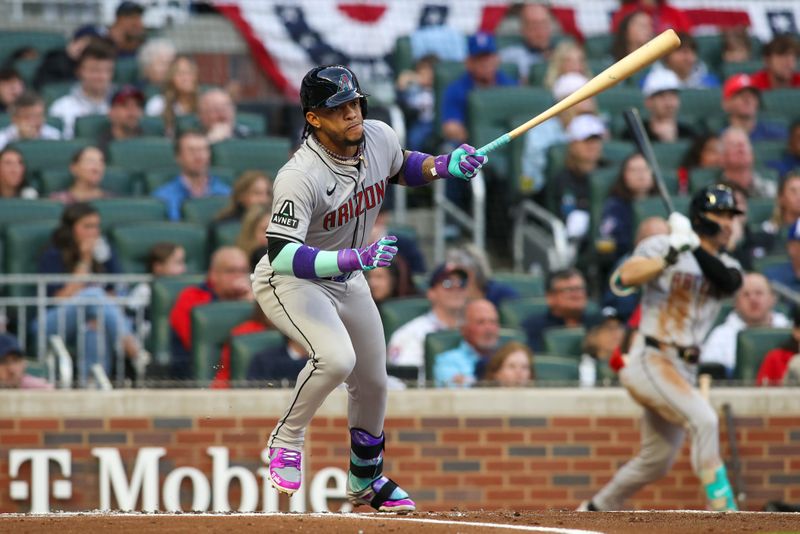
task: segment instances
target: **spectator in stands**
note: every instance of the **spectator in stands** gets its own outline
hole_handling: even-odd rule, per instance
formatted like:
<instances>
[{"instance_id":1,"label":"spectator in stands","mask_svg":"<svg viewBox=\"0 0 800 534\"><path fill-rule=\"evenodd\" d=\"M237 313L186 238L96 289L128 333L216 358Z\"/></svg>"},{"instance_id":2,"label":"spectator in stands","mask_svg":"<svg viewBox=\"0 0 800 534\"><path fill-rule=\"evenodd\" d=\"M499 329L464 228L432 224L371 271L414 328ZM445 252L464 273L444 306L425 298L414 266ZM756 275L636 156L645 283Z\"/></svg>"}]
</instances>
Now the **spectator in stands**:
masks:
<instances>
[{"instance_id":1,"label":"spectator in stands","mask_svg":"<svg viewBox=\"0 0 800 534\"><path fill-rule=\"evenodd\" d=\"M680 194L688 194L690 186L690 177L693 170L698 169L719 168L721 163L722 154L720 141L718 135L706 133L695 138L685 155L678 170L678 176L679 182L678 186Z\"/></svg>"},{"instance_id":2,"label":"spectator in stands","mask_svg":"<svg viewBox=\"0 0 800 534\"><path fill-rule=\"evenodd\" d=\"M780 347L773 349L766 353L756 376L756 385L771 386L786 385L793 377L795 382L800 378L800 309L795 309L793 316L791 337L784 342ZM796 375L791 378L790 374ZM789 373L791 368L793 372Z\"/></svg>"},{"instance_id":3,"label":"spectator in stands","mask_svg":"<svg viewBox=\"0 0 800 534\"><path fill-rule=\"evenodd\" d=\"M775 89L794 88L800 88L800 73L797 69L797 58L800 51L800 44L795 36L788 34L782 34L776 36L761 49L765 68L751 75L753 85L763 91Z\"/></svg>"},{"instance_id":4,"label":"spectator in stands","mask_svg":"<svg viewBox=\"0 0 800 534\"><path fill-rule=\"evenodd\" d=\"M788 136L786 128L782 125L759 119L760 97L760 90L754 85L752 77L747 74L735 74L725 81L722 91L723 100L722 107L728 118L728 124L743 129L748 135L751 142L775 140L786 140Z\"/></svg>"},{"instance_id":5,"label":"spectator in stands","mask_svg":"<svg viewBox=\"0 0 800 534\"><path fill-rule=\"evenodd\" d=\"M71 159L70 172L74 180L68 189L51 193L50 199L58 201L67 205L78 202L87 202L101 198L106 198L114 195L101 187L106 168L104 155L96 146L87 146L78 150Z\"/></svg>"},{"instance_id":6,"label":"spectator in stands","mask_svg":"<svg viewBox=\"0 0 800 534\"><path fill-rule=\"evenodd\" d=\"M145 112L147 116L162 116L167 134L173 137L176 133L178 117L189 115L197 112L198 108L199 86L197 65L189 56L177 55L168 69L162 94L153 95L146 103Z\"/></svg>"},{"instance_id":7,"label":"spectator in stands","mask_svg":"<svg viewBox=\"0 0 800 534\"><path fill-rule=\"evenodd\" d=\"M55 100L49 110L49 115L62 119L64 138L69 139L73 138L75 120L82 116L96 114L108 114L115 60L114 50L102 41L92 41L86 47L79 58L76 73L79 82L73 88L70 93Z\"/></svg>"},{"instance_id":8,"label":"spectator in stands","mask_svg":"<svg viewBox=\"0 0 800 534\"><path fill-rule=\"evenodd\" d=\"M365 272L365 276L369 285L371 294L373 299L379 308L385 302L395 298L402 298L420 295L415 285L410 268L405 260L402 256L396 256L389 267L381 269L373 269Z\"/></svg>"},{"instance_id":9,"label":"spectator in stands","mask_svg":"<svg viewBox=\"0 0 800 534\"><path fill-rule=\"evenodd\" d=\"M781 181L777 195L776 209L771 224L772 233L778 233L780 229L789 227L800 218L800 170L788 173Z\"/></svg>"},{"instance_id":10,"label":"spectator in stands","mask_svg":"<svg viewBox=\"0 0 800 534\"><path fill-rule=\"evenodd\" d=\"M52 50L46 53L35 74L33 84L36 89L40 92L46 85L64 82L73 82L77 81L76 75L79 59L90 42L100 41L110 45L107 41L103 39L101 29L93 25L85 25L76 29L72 37L64 49Z\"/></svg>"},{"instance_id":11,"label":"spectator in stands","mask_svg":"<svg viewBox=\"0 0 800 534\"><path fill-rule=\"evenodd\" d=\"M754 260L763 257L774 245L774 236L760 228L748 226L747 222L748 204L748 197L746 192L740 187L730 184L735 197L737 208L742 212L733 217L730 238L725 248L727 252L737 260L745 271L753 270Z\"/></svg>"},{"instance_id":12,"label":"spectator in stands","mask_svg":"<svg viewBox=\"0 0 800 534\"><path fill-rule=\"evenodd\" d=\"M416 60L413 70L405 70L399 74L396 83L396 88L398 95L398 101L406 115L407 131L407 148L414 150L423 150L429 146L434 129L435 102L434 81L434 70L438 59L435 55L429 54Z\"/></svg>"},{"instance_id":13,"label":"spectator in stands","mask_svg":"<svg viewBox=\"0 0 800 534\"><path fill-rule=\"evenodd\" d=\"M206 281L199 285L187 287L181 291L170 314L171 338L171 377L175 379L187 379L192 377L191 353L192 345L191 312L194 307L216 301L241 301L254 300L249 279L251 270L247 258L241 250L235 247L221 247L212 254Z\"/></svg>"},{"instance_id":14,"label":"spectator in stands","mask_svg":"<svg viewBox=\"0 0 800 534\"><path fill-rule=\"evenodd\" d=\"M146 92L152 91L157 92L161 91L167 80L167 76L169 69L177 54L176 48L172 41L166 38L155 38L149 40L142 45L138 52L137 57L139 69L139 77L142 83L142 89Z\"/></svg>"},{"instance_id":15,"label":"spectator in stands","mask_svg":"<svg viewBox=\"0 0 800 534\"><path fill-rule=\"evenodd\" d=\"M145 42L146 32L143 22L144 7L137 2L125 0L118 5L115 14L115 20L108 29L108 36L115 46L118 57L126 57L135 56L140 46Z\"/></svg>"},{"instance_id":16,"label":"spectator in stands","mask_svg":"<svg viewBox=\"0 0 800 534\"><path fill-rule=\"evenodd\" d=\"M604 204L598 227L598 239L603 246L598 245L598 249L602 249L603 262L615 263L621 257L630 253L633 247L634 227L634 203L638 201L658 194L658 190L651 170L644 157L638 152L629 156L624 160L619 173L609 192Z\"/></svg>"},{"instance_id":17,"label":"spectator in stands","mask_svg":"<svg viewBox=\"0 0 800 534\"><path fill-rule=\"evenodd\" d=\"M800 171L800 120L795 120L791 125L789 131L786 148L781 159L773 162L768 162L769 166L777 170L781 179L790 172L795 170Z\"/></svg>"},{"instance_id":18,"label":"spectator in stands","mask_svg":"<svg viewBox=\"0 0 800 534\"><path fill-rule=\"evenodd\" d=\"M26 373L27 361L21 348L15 336L3 332L0 336L0 389L32 389L49 390L53 389L53 385L46 380Z\"/></svg>"},{"instance_id":19,"label":"spectator in stands","mask_svg":"<svg viewBox=\"0 0 800 534\"><path fill-rule=\"evenodd\" d=\"M47 297L86 299L92 299L96 304L84 305L86 325L79 324L82 314L78 306L67 300L65 304L48 309L44 326L34 323L34 328L46 328L46 335L59 334L65 336L67 343L81 343L79 332L84 327L88 329L83 340L85 358L80 373L84 379L94 363L102 363L107 373L111 373L114 348L120 343L126 356L136 365L145 363L149 358L132 332L121 306L109 299L113 294L113 286L102 287L98 284L81 280L62 283L47 284ZM102 236L100 230L100 217L96 209L88 203L77 202L66 207L63 211L59 225L53 233L50 245L40 257L38 271L42 274L68 274L79 275L102 274L119 274L121 270L114 251ZM105 347L100 347L100 340L105 340ZM102 326L104 331L101 335L97 330Z\"/></svg>"},{"instance_id":20,"label":"spectator in stands","mask_svg":"<svg viewBox=\"0 0 800 534\"><path fill-rule=\"evenodd\" d=\"M254 205L248 209L243 218L240 231L235 245L239 248L250 258L255 250L267 246L267 239L265 233L271 214L271 205Z\"/></svg>"},{"instance_id":21,"label":"spectator in stands","mask_svg":"<svg viewBox=\"0 0 800 534\"><path fill-rule=\"evenodd\" d=\"M194 131L187 131L180 134L175 143L176 160L181 170L180 174L171 181L163 185L154 191L152 195L166 202L169 220L179 220L181 216L181 207L187 199L230 194L230 187L220 179L209 174L211 153L208 141L204 135Z\"/></svg>"},{"instance_id":22,"label":"spectator in stands","mask_svg":"<svg viewBox=\"0 0 800 534\"><path fill-rule=\"evenodd\" d=\"M262 332L273 328L272 324L266 316L258 303L254 302L253 312L250 318L232 328L230 332L230 338L238 336ZM215 367L217 371L210 386L213 389L225 389L229 387L231 378L231 347L230 342L226 341L223 345L221 350L219 362Z\"/></svg>"},{"instance_id":23,"label":"spectator in stands","mask_svg":"<svg viewBox=\"0 0 800 534\"><path fill-rule=\"evenodd\" d=\"M611 53L615 60L619 60L648 42L654 37L653 20L652 16L643 11L637 10L631 12L621 19L618 29L614 34L614 38L612 44Z\"/></svg>"},{"instance_id":24,"label":"spectator in stands","mask_svg":"<svg viewBox=\"0 0 800 534\"><path fill-rule=\"evenodd\" d=\"M0 69L0 113L9 112L16 101L25 90L25 85L24 81L18 72L12 67Z\"/></svg>"},{"instance_id":25,"label":"spectator in stands","mask_svg":"<svg viewBox=\"0 0 800 534\"><path fill-rule=\"evenodd\" d=\"M486 365L485 380L490 383L503 387L522 387L530 384L535 378L533 364L534 354L528 346L518 341L509 341L500 347L491 357Z\"/></svg>"},{"instance_id":26,"label":"spectator in stands","mask_svg":"<svg viewBox=\"0 0 800 534\"><path fill-rule=\"evenodd\" d=\"M425 364L424 355L424 342L427 334L441 330L458 328L462 324L467 298L466 287L468 275L466 271L459 266L448 264L442 264L433 271L426 295L431 304L431 311L413 319L396 330L392 335L388 343L387 354L388 363L395 365L416 366L424 373Z\"/></svg>"},{"instance_id":27,"label":"spectator in stands","mask_svg":"<svg viewBox=\"0 0 800 534\"><path fill-rule=\"evenodd\" d=\"M379 213L372 229L371 238L376 240L386 235L395 235L397 239L396 245L398 249L398 253L396 257L403 257L406 261L411 269L413 274L421 274L426 272L426 262L418 244L415 235L404 232L399 232L395 231L390 228L392 213L388 208L384 207Z\"/></svg>"},{"instance_id":28,"label":"spectator in stands","mask_svg":"<svg viewBox=\"0 0 800 534\"><path fill-rule=\"evenodd\" d=\"M14 148L6 147L0 151L0 198L16 198L33 199L38 198L38 192L33 188L28 186L25 179L25 163L22 154Z\"/></svg>"},{"instance_id":29,"label":"spectator in stands","mask_svg":"<svg viewBox=\"0 0 800 534\"><path fill-rule=\"evenodd\" d=\"M591 71L589 70L585 52L582 47L573 41L566 40L559 43L556 47L549 62L543 81L543 85L547 88L551 89L557 100L560 100L572 92L565 94L563 87L557 91L556 82L567 74L573 73L581 75L588 81L591 76ZM557 92L563 96L556 96Z\"/></svg>"},{"instance_id":30,"label":"spectator in stands","mask_svg":"<svg viewBox=\"0 0 800 534\"><path fill-rule=\"evenodd\" d=\"M520 297L518 290L509 285L492 279L492 271L487 254L484 250L470 243L448 250L446 262L458 265L468 273L468 281L466 286L468 299L488 299L498 310L504 301Z\"/></svg>"},{"instance_id":31,"label":"spectator in stands","mask_svg":"<svg viewBox=\"0 0 800 534\"><path fill-rule=\"evenodd\" d=\"M723 40L722 59L723 63L740 63L751 60L752 50L752 42L746 26L737 26L730 28L724 28L721 33Z\"/></svg>"},{"instance_id":32,"label":"spectator in stands","mask_svg":"<svg viewBox=\"0 0 800 534\"><path fill-rule=\"evenodd\" d=\"M680 87L680 81L675 73L668 69L661 69L650 73L644 80L642 91L645 99L643 104L649 113L644 123L646 131L652 142L674 142L679 139L693 138L696 133L693 127L678 118L680 107L679 91ZM626 129L623 135L625 139L634 139L630 129Z\"/></svg>"},{"instance_id":33,"label":"spectator in stands","mask_svg":"<svg viewBox=\"0 0 800 534\"><path fill-rule=\"evenodd\" d=\"M109 123L100 133L97 140L98 147L107 155L110 142L139 137L143 134L140 122L143 115L143 108L145 100L144 94L138 89L130 85L125 85L115 91L111 99L111 106L108 114Z\"/></svg>"},{"instance_id":34,"label":"spectator in stands","mask_svg":"<svg viewBox=\"0 0 800 534\"><path fill-rule=\"evenodd\" d=\"M579 384L583 387L593 387L599 383L599 366L607 364L616 348L620 346L625 335L625 328L615 308L602 308L601 314L602 318L601 322L588 329L581 348L582 352L579 365Z\"/></svg>"},{"instance_id":35,"label":"spectator in stands","mask_svg":"<svg viewBox=\"0 0 800 534\"><path fill-rule=\"evenodd\" d=\"M515 85L516 81L510 78L503 72L498 69L500 60L497 53L495 38L489 33L478 33L468 38L468 45L469 55L466 61L466 73L450 84L445 91L442 107L442 135L446 141L454 146L466 142L468 136L467 127L467 102L468 94L474 89L498 86Z\"/></svg>"},{"instance_id":36,"label":"spectator in stands","mask_svg":"<svg viewBox=\"0 0 800 534\"><path fill-rule=\"evenodd\" d=\"M737 336L739 332L747 328L764 327L784 328L791 326L791 321L782 313L774 310L777 300L770 286L768 279L761 273L752 272L744 275L742 287L736 292L734 307L723 323L712 329L702 347L700 362L705 363L717 363L724 367L727 377L732 377L735 369L736 362Z\"/></svg>"},{"instance_id":37,"label":"spectator in stands","mask_svg":"<svg viewBox=\"0 0 800 534\"><path fill-rule=\"evenodd\" d=\"M712 73L704 62L698 58L697 52L698 48L696 40L690 35L685 33L679 33L681 43L679 47L668 54L660 61L653 65L651 72L666 69L672 70L679 77L682 89L702 89L719 87L720 83L718 78Z\"/></svg>"},{"instance_id":38,"label":"spectator in stands","mask_svg":"<svg viewBox=\"0 0 800 534\"><path fill-rule=\"evenodd\" d=\"M520 29L522 43L503 48L499 53L501 61L505 63L512 63L516 65L522 84L527 83L530 69L533 65L549 61L556 43L553 18L546 5L531 3L527 3L522 6L519 13Z\"/></svg>"},{"instance_id":39,"label":"spectator in stands","mask_svg":"<svg viewBox=\"0 0 800 534\"><path fill-rule=\"evenodd\" d=\"M642 11L650 15L653 23L653 32L660 33L667 29L671 28L678 32L689 32L692 27L691 21L683 11L668 4L667 0L621 0L620 5L620 9L613 14L612 21L612 32L618 32L623 21L626 17L635 12Z\"/></svg>"},{"instance_id":40,"label":"spectator in stands","mask_svg":"<svg viewBox=\"0 0 800 534\"><path fill-rule=\"evenodd\" d=\"M555 117L549 119L525 134L525 143L521 157L522 169L522 180L525 188L537 194L543 191L546 181L545 172L547 165L548 150L553 146L569 142L566 129L573 118L581 114L597 112L596 100L592 97L570 107ZM562 100L584 85L589 81L587 77L577 72L570 72L560 76L553 85L553 96L556 101Z\"/></svg>"},{"instance_id":41,"label":"spectator in stands","mask_svg":"<svg viewBox=\"0 0 800 534\"><path fill-rule=\"evenodd\" d=\"M583 242L589 228L590 198L590 175L602 165L603 140L607 134L605 126L597 116L590 114L582 114L573 119L567 128L568 146L564 169L557 171L553 179L554 197L559 204L557 214L566 222L568 238L577 243Z\"/></svg>"},{"instance_id":42,"label":"spectator in stands","mask_svg":"<svg viewBox=\"0 0 800 534\"><path fill-rule=\"evenodd\" d=\"M470 386L483 377L486 366L493 353L497 350L499 342L499 333L500 329L498 312L494 305L486 299L478 299L469 301L466 307L464 322L460 330L462 339L458 347L434 356L434 380L437 386L457 387L466 387Z\"/></svg>"},{"instance_id":43,"label":"spectator in stands","mask_svg":"<svg viewBox=\"0 0 800 534\"><path fill-rule=\"evenodd\" d=\"M267 350L254 354L247 371L247 380L254 381L280 381L295 382L300 372L307 362L309 355L304 347L290 338L286 338L286 344L281 347Z\"/></svg>"},{"instance_id":44,"label":"spectator in stands","mask_svg":"<svg viewBox=\"0 0 800 534\"><path fill-rule=\"evenodd\" d=\"M198 102L198 116L201 129L211 144L228 139L252 137L253 133L251 129L241 124L236 124L236 111L235 106L229 94L224 89L210 89L201 95Z\"/></svg>"},{"instance_id":45,"label":"spectator in stands","mask_svg":"<svg viewBox=\"0 0 800 534\"><path fill-rule=\"evenodd\" d=\"M45 123L45 109L44 102L40 96L31 91L26 91L19 96L11 107L11 124L0 130L0 149L17 140L26 140L43 139L56 140L61 139L61 131Z\"/></svg>"},{"instance_id":46,"label":"spectator in stands","mask_svg":"<svg viewBox=\"0 0 800 534\"><path fill-rule=\"evenodd\" d=\"M240 222L249 208L257 205L270 207L272 203L272 182L265 172L258 170L246 170L236 180L233 185L228 203L214 218L215 224L223 224L231 222Z\"/></svg>"},{"instance_id":47,"label":"spectator in stands","mask_svg":"<svg viewBox=\"0 0 800 534\"><path fill-rule=\"evenodd\" d=\"M800 219L798 219L789 228L786 239L785 248L789 261L780 264L766 267L762 273L771 281L780 283L795 291L800 292Z\"/></svg>"},{"instance_id":48,"label":"spectator in stands","mask_svg":"<svg viewBox=\"0 0 800 534\"><path fill-rule=\"evenodd\" d=\"M746 131L738 127L730 127L723 131L720 138L722 151L721 167L722 171L721 180L737 186L745 191L749 198L775 198L777 186L774 182L760 176L754 167L754 156L751 142L747 135Z\"/></svg>"},{"instance_id":49,"label":"spectator in stands","mask_svg":"<svg viewBox=\"0 0 800 534\"><path fill-rule=\"evenodd\" d=\"M582 273L573 267L551 273L548 278L546 293L548 310L542 314L534 314L524 319L521 325L527 336L528 344L535 353L544 351L544 329L552 327L577 327L582 326L589 328L597 322L596 318L587 313L588 300L586 282Z\"/></svg>"}]
</instances>

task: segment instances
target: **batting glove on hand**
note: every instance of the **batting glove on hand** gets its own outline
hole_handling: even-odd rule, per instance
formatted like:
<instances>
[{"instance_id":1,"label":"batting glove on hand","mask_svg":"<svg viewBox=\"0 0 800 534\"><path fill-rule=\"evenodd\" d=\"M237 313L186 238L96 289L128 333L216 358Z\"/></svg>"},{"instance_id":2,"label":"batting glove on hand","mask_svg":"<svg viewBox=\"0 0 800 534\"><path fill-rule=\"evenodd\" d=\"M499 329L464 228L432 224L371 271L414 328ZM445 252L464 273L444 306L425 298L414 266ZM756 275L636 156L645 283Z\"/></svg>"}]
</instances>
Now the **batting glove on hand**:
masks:
<instances>
[{"instance_id":1,"label":"batting glove on hand","mask_svg":"<svg viewBox=\"0 0 800 534\"><path fill-rule=\"evenodd\" d=\"M343 273L361 270L366 271L371 270L377 267L386 267L390 265L394 257L398 253L398 248L393 246L397 240L396 236L386 236L373 243L362 248L346 249L340 250L338 254L337 261L338 267Z\"/></svg>"},{"instance_id":2,"label":"batting glove on hand","mask_svg":"<svg viewBox=\"0 0 800 534\"><path fill-rule=\"evenodd\" d=\"M668 221L668 225L671 233L684 232L688 231L692 231L692 228L690 220L682 214L677 212L674 212L670 214Z\"/></svg>"},{"instance_id":3,"label":"batting glove on hand","mask_svg":"<svg viewBox=\"0 0 800 534\"><path fill-rule=\"evenodd\" d=\"M444 178L449 178L454 177L468 181L473 178L479 169L488 162L488 156L476 153L475 148L467 144L462 144L455 150L449 154L436 156L434 160L434 167L437 175Z\"/></svg>"},{"instance_id":4,"label":"batting glove on hand","mask_svg":"<svg viewBox=\"0 0 800 534\"><path fill-rule=\"evenodd\" d=\"M699 247L700 243L699 237L692 229L687 230L682 230L674 231L669 235L668 240L670 248L669 251L665 257L665 261L670 265L674 264L681 253L694 250Z\"/></svg>"}]
</instances>

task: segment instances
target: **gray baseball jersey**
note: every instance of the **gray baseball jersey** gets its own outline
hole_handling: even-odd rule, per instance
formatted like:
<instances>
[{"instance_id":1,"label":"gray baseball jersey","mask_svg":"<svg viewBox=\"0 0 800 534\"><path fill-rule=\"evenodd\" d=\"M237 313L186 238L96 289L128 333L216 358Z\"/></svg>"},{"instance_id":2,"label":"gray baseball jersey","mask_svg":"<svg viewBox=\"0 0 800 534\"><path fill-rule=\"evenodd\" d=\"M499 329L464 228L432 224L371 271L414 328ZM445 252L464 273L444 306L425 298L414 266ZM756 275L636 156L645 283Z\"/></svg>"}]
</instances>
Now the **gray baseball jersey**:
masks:
<instances>
[{"instance_id":1,"label":"gray baseball jersey","mask_svg":"<svg viewBox=\"0 0 800 534\"><path fill-rule=\"evenodd\" d=\"M702 481L704 474L715 471L722 463L719 452L718 419L715 411L693 386L697 367L680 359L676 349L667 346L699 346L711 327L720 309L720 300L714 293L693 254L688 252L680 255L676 263L668 267L656 278L643 286L640 326L629 351L628 361L620 373L620 379L635 401L643 406L641 451L615 474L611 481L591 499L600 510L612 510L621 508L625 500L644 486L661 478L668 472L680 450L688 428L692 439L691 462L694 471ZM642 240L634 252L634 256L663 257L669 250L668 237L661 235ZM658 349L645 344L644 336L656 338L667 345ZM735 260L723 254L720 259L728 266L740 268Z\"/></svg>"},{"instance_id":2,"label":"gray baseball jersey","mask_svg":"<svg viewBox=\"0 0 800 534\"><path fill-rule=\"evenodd\" d=\"M275 273L266 254L255 268L253 287L257 299L269 320L286 335L303 345L309 351L310 359L299 375L291 404L272 432L268 446L302 450L306 428L316 411L331 391L346 381L349 394L348 416L349 426L363 429L375 436L381 435L386 406L386 350L381 320L363 273L359 271L334 279L302 279ZM403 161L403 153L396 134L383 122L366 120L364 124L365 139L361 162L357 165L344 164L331 157L313 136L309 137L277 175L274 184L273 214L266 232L267 238L279 238L327 250L358 247L367 245L373 225L384 200L389 179L400 171Z\"/></svg>"}]
</instances>

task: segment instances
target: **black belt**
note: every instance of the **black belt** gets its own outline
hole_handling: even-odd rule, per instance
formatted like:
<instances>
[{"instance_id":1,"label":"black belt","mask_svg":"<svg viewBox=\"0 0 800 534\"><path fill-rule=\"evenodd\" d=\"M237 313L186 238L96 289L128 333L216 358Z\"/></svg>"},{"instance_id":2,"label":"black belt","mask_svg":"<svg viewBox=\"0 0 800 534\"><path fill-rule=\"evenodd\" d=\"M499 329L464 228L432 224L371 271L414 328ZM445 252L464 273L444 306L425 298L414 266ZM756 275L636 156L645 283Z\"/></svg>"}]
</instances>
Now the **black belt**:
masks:
<instances>
[{"instance_id":1,"label":"black belt","mask_svg":"<svg viewBox=\"0 0 800 534\"><path fill-rule=\"evenodd\" d=\"M690 364L694 364L698 363L700 354L700 348L695 346L683 347L662 342L655 338L649 336L645 336L645 345L661 350L665 350L667 348L671 348L675 349L680 359Z\"/></svg>"}]
</instances>

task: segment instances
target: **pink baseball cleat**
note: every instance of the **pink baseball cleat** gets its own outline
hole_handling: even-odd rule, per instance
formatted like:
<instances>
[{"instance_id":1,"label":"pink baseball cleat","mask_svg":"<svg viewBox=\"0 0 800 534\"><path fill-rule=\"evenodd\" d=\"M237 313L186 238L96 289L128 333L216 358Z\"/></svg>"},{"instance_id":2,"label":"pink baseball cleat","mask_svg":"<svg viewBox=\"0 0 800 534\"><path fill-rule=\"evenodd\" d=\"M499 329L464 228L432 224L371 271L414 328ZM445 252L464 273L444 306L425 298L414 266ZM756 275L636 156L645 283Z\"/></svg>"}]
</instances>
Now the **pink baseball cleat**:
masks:
<instances>
[{"instance_id":1,"label":"pink baseball cleat","mask_svg":"<svg viewBox=\"0 0 800 534\"><path fill-rule=\"evenodd\" d=\"M275 489L286 494L291 495L298 490L301 484L301 452L278 447L269 449L269 471L272 484Z\"/></svg>"}]
</instances>

